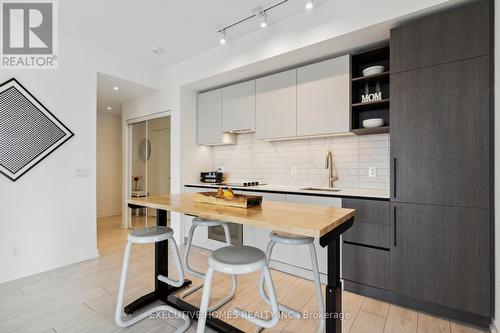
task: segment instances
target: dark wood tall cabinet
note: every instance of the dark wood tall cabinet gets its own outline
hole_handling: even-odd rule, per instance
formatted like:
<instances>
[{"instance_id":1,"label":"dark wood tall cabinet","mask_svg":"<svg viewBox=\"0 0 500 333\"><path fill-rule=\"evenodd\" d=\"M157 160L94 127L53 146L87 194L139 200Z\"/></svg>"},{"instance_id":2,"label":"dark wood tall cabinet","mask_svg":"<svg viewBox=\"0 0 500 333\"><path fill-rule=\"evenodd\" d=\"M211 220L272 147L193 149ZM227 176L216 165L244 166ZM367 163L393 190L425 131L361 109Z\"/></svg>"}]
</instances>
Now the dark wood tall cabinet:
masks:
<instances>
[{"instance_id":1,"label":"dark wood tall cabinet","mask_svg":"<svg viewBox=\"0 0 500 333\"><path fill-rule=\"evenodd\" d=\"M489 213L488 209L399 203L392 203L391 219L396 225L391 253L391 292L409 297L486 317L490 315L490 274L489 265L490 237L488 225Z\"/></svg>"},{"instance_id":2,"label":"dark wood tall cabinet","mask_svg":"<svg viewBox=\"0 0 500 333\"><path fill-rule=\"evenodd\" d=\"M431 15L391 30L391 178L391 276L390 291L392 299L435 313L485 326L489 324L493 310L493 189L493 92L492 39L491 2L477 1L448 11Z\"/></svg>"},{"instance_id":3,"label":"dark wood tall cabinet","mask_svg":"<svg viewBox=\"0 0 500 333\"><path fill-rule=\"evenodd\" d=\"M489 208L490 162L489 151L490 147L489 100L489 56L482 56L475 58L392 74L392 90L394 113L392 120L393 127L391 131L392 178L391 197L393 201L426 204Z\"/></svg>"}]
</instances>

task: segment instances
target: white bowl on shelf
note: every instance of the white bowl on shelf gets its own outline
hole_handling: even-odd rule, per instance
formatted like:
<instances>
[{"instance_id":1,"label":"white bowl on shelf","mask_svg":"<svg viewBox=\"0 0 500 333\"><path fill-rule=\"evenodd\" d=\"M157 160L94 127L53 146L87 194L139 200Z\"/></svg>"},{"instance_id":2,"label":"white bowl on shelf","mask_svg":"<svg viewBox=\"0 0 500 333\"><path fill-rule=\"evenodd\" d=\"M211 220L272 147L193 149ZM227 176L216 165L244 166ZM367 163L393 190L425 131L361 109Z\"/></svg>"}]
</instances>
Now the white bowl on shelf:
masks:
<instances>
[{"instance_id":1,"label":"white bowl on shelf","mask_svg":"<svg viewBox=\"0 0 500 333\"><path fill-rule=\"evenodd\" d=\"M371 118L373 119L369 119L363 120L362 125L365 128L373 128L382 127L384 124L384 120L381 118Z\"/></svg>"},{"instance_id":2,"label":"white bowl on shelf","mask_svg":"<svg viewBox=\"0 0 500 333\"><path fill-rule=\"evenodd\" d=\"M367 76L379 74L384 72L385 67L381 65L376 65L378 66L372 66L368 67L362 71L363 76Z\"/></svg>"}]
</instances>

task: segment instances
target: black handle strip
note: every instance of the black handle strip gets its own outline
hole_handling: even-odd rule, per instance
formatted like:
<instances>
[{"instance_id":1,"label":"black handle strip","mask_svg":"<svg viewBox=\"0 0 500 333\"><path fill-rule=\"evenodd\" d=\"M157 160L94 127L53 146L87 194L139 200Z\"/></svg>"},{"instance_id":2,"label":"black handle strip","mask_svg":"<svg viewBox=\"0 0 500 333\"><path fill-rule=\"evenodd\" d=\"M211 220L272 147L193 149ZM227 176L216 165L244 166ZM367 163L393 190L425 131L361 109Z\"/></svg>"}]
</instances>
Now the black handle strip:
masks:
<instances>
[{"instance_id":1,"label":"black handle strip","mask_svg":"<svg viewBox=\"0 0 500 333\"><path fill-rule=\"evenodd\" d=\"M393 243L394 241L394 247L398 246L397 245L397 221L396 206L393 206L393 212L394 230L394 234L393 239L394 237Z\"/></svg>"},{"instance_id":2,"label":"black handle strip","mask_svg":"<svg viewBox=\"0 0 500 333\"><path fill-rule=\"evenodd\" d=\"M397 162L396 158L393 158L393 197L396 198L396 178Z\"/></svg>"}]
</instances>

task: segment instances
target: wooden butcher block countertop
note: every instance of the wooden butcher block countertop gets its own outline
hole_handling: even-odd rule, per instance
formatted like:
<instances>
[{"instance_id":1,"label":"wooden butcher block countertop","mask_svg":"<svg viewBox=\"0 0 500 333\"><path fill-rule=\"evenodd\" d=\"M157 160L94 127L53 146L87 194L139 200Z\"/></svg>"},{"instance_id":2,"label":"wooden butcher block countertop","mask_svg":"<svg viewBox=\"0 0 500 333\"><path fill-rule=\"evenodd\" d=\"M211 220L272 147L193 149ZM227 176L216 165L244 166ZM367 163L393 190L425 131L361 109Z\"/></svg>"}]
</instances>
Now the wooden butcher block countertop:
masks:
<instances>
[{"instance_id":1,"label":"wooden butcher block countertop","mask_svg":"<svg viewBox=\"0 0 500 333\"><path fill-rule=\"evenodd\" d=\"M306 236L321 237L354 217L355 209L348 209L304 204L264 201L260 207L242 208L222 206L212 204L195 202L195 193L182 193L169 195L155 196L140 198L132 198L128 200L129 204L198 216L202 218L218 220L259 227Z\"/></svg>"}]
</instances>

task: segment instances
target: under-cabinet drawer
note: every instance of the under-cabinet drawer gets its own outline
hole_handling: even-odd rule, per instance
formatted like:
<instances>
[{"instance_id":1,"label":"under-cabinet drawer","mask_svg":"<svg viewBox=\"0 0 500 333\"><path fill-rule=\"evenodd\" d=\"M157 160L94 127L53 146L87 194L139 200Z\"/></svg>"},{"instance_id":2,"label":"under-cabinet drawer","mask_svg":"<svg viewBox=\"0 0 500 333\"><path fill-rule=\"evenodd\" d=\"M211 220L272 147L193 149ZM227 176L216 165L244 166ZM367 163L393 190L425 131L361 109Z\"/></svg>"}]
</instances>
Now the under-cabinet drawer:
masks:
<instances>
[{"instance_id":1,"label":"under-cabinet drawer","mask_svg":"<svg viewBox=\"0 0 500 333\"><path fill-rule=\"evenodd\" d=\"M388 251L350 244L343 243L342 260L342 274L343 279L378 288L389 290L390 286L390 252Z\"/></svg>"},{"instance_id":2,"label":"under-cabinet drawer","mask_svg":"<svg viewBox=\"0 0 500 333\"><path fill-rule=\"evenodd\" d=\"M357 199L351 199L343 198L342 201L342 207L347 208L356 209L355 222L367 223L390 224L390 202L383 200Z\"/></svg>"},{"instance_id":3,"label":"under-cabinet drawer","mask_svg":"<svg viewBox=\"0 0 500 333\"><path fill-rule=\"evenodd\" d=\"M390 247L390 226L383 224L366 223L360 222L355 219L353 226L346 231L343 235L343 240L361 244L379 247L389 249Z\"/></svg>"}]
</instances>

